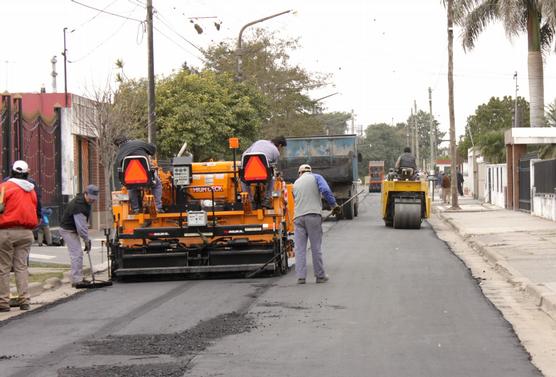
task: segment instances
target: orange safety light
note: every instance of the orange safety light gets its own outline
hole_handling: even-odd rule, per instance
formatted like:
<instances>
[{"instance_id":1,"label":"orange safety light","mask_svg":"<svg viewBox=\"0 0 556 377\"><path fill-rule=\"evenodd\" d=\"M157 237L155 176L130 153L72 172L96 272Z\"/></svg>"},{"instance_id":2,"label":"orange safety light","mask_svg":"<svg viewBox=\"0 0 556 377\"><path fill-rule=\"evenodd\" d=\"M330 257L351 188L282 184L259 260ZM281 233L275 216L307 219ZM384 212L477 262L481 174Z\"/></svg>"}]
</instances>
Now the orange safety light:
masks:
<instances>
[{"instance_id":1,"label":"orange safety light","mask_svg":"<svg viewBox=\"0 0 556 377\"><path fill-rule=\"evenodd\" d=\"M269 175L267 168L259 156L255 155L249 158L244 169L243 177L244 181L264 181L268 179Z\"/></svg>"},{"instance_id":2,"label":"orange safety light","mask_svg":"<svg viewBox=\"0 0 556 377\"><path fill-rule=\"evenodd\" d=\"M142 163L137 159L132 159L127 165L124 175L124 184L146 184L149 180L147 171Z\"/></svg>"},{"instance_id":3,"label":"orange safety light","mask_svg":"<svg viewBox=\"0 0 556 377\"><path fill-rule=\"evenodd\" d=\"M229 138L229 148L231 149L235 149L239 148L239 139L235 137L231 137L233 138Z\"/></svg>"}]
</instances>

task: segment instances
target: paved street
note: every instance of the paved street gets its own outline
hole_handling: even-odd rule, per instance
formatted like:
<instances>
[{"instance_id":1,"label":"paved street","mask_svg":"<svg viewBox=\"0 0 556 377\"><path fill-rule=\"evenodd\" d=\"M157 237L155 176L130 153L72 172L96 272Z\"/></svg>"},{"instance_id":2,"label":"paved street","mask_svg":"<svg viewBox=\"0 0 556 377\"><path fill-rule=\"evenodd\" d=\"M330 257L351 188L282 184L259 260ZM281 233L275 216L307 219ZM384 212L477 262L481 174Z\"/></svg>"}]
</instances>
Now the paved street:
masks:
<instances>
[{"instance_id":1,"label":"paved street","mask_svg":"<svg viewBox=\"0 0 556 377\"><path fill-rule=\"evenodd\" d=\"M369 195L364 198L358 220L326 223L325 262L331 281L316 285L311 277L306 285L297 285L293 271L281 278L150 282L117 284L113 287L79 294L65 302L31 312L14 320L3 322L0 328L0 376L183 376L312 376L540 376L510 326L487 300L465 266L435 234L426 222L421 230L395 230L384 226L379 214L379 195Z\"/></svg>"}]
</instances>

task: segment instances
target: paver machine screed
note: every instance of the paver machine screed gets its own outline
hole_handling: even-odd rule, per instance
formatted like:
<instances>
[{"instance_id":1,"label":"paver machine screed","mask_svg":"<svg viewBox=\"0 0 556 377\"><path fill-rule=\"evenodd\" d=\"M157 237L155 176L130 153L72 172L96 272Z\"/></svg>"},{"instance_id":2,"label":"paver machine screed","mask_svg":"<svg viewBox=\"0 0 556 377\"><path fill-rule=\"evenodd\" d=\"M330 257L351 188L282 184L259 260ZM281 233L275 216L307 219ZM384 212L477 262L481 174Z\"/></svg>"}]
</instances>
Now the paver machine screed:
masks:
<instances>
[{"instance_id":1,"label":"paver machine screed","mask_svg":"<svg viewBox=\"0 0 556 377\"><path fill-rule=\"evenodd\" d=\"M156 168L162 183L164 212L157 214L149 188L155 170L148 159L142 156L130 156L125 158L120 169L120 179L124 189L112 193L115 232L111 239L107 239L109 247L110 272L113 279L144 275L226 273L246 273L250 275L265 271L280 275L288 271L288 256L293 255L293 243L287 236L293 232L293 202L292 189L279 177L274 177L271 209L261 207L265 186L273 177L273 169L268 163L264 154L247 154L240 163L235 157L239 142L237 138L230 138L230 146L234 156L232 161L192 162L192 156L179 156L172 159L169 169ZM129 187L142 190L142 212L131 214L128 191ZM249 187L249 192L242 192L240 180Z\"/></svg>"}]
</instances>

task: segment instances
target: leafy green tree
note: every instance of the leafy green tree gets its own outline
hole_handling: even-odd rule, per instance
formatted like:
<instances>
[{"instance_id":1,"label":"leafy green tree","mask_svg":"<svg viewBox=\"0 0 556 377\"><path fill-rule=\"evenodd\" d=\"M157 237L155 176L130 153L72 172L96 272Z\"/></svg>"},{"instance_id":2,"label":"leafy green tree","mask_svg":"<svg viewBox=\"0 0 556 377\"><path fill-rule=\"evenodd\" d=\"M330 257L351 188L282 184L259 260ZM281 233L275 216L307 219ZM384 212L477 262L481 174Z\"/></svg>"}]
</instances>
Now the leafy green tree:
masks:
<instances>
[{"instance_id":1,"label":"leafy green tree","mask_svg":"<svg viewBox=\"0 0 556 377\"><path fill-rule=\"evenodd\" d=\"M509 38L523 32L527 33L528 43L528 60L529 88L531 104L531 124L535 127L544 126L544 92L542 50L549 51L554 37L556 22L556 7L553 0L455 0L459 11L456 16L456 22L463 27L462 36L464 49L472 49L479 35L491 21L501 21Z\"/></svg>"},{"instance_id":2,"label":"leafy green tree","mask_svg":"<svg viewBox=\"0 0 556 377\"><path fill-rule=\"evenodd\" d=\"M549 145L544 145L539 148L539 157L543 159L556 159L556 144L547 144ZM546 122L549 127L556 127L556 99L552 103L547 106L546 113Z\"/></svg>"},{"instance_id":3,"label":"leafy green tree","mask_svg":"<svg viewBox=\"0 0 556 377\"><path fill-rule=\"evenodd\" d=\"M318 121L319 121L326 133L330 135L336 135L345 133L348 127L348 120L351 119L351 114L344 112L334 112L330 113L324 113L316 115Z\"/></svg>"},{"instance_id":4,"label":"leafy green tree","mask_svg":"<svg viewBox=\"0 0 556 377\"><path fill-rule=\"evenodd\" d=\"M362 161L359 165L359 171L361 176L368 175L368 162L374 160L385 161L385 169L393 168L397 159L402 152L405 146L405 131L403 127L396 127L384 123L370 125L366 128L364 137L359 141L358 150L362 155Z\"/></svg>"},{"instance_id":5,"label":"leafy green tree","mask_svg":"<svg viewBox=\"0 0 556 377\"><path fill-rule=\"evenodd\" d=\"M175 155L184 142L188 142L188 148L198 160L229 158L228 137L240 137L241 147L246 147L257 138L262 122L268 115L266 99L250 86L235 82L230 74L219 74L207 70L197 74L182 70L176 74L160 80L157 86L157 118L159 150L162 157L170 157Z\"/></svg>"},{"instance_id":6,"label":"leafy green tree","mask_svg":"<svg viewBox=\"0 0 556 377\"><path fill-rule=\"evenodd\" d=\"M300 66L291 64L289 52L296 49L298 45L297 40L286 40L278 38L275 34L269 33L261 29L257 29L251 39L244 40L243 47L243 62L242 67L243 81L246 85L251 86L263 94L268 104L269 116L264 122L261 132L263 137L272 137L280 134L289 135L299 135L322 134L324 131L321 124L314 117L306 116L312 112L314 103L306 93L310 90L320 87L325 84L325 78L308 72ZM207 68L220 73L226 72L234 76L237 68L235 49L235 41L230 40L210 47L205 53Z\"/></svg>"},{"instance_id":7,"label":"leafy green tree","mask_svg":"<svg viewBox=\"0 0 556 377\"><path fill-rule=\"evenodd\" d=\"M474 114L468 117L466 128L466 134L463 140L459 143L458 150L461 157L467 158L467 150L474 145L479 149L487 161L491 163L500 163L505 161L504 131L512 127L515 102L511 96L506 96L501 99L497 97L492 97L489 102L478 106ZM522 126L529 127L529 104L522 98L518 96L518 108L524 109L522 122Z\"/></svg>"},{"instance_id":8,"label":"leafy green tree","mask_svg":"<svg viewBox=\"0 0 556 377\"><path fill-rule=\"evenodd\" d=\"M548 126L552 127L556 127L556 98L552 103L547 106L546 116L547 124Z\"/></svg>"},{"instance_id":9,"label":"leafy green tree","mask_svg":"<svg viewBox=\"0 0 556 377\"><path fill-rule=\"evenodd\" d=\"M431 117L430 113L420 110L417 113L409 116L407 122L397 125L404 128L404 133L407 132L407 124L414 125L416 121L418 131L419 149L419 155L421 162L424 158L426 161L430 160L430 134L431 132L430 127ZM444 138L446 133L439 130L439 123L433 116L433 130L435 138L436 147L436 151ZM416 154L416 150L412 152Z\"/></svg>"}]
</instances>

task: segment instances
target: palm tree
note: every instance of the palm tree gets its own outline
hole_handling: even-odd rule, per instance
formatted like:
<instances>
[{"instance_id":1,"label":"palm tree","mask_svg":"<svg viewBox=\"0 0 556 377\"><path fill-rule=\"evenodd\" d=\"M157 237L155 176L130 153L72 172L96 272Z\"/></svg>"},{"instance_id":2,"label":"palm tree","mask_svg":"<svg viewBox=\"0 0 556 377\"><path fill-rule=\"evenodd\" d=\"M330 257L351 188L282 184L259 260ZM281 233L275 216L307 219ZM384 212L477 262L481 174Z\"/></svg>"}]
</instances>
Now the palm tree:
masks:
<instances>
[{"instance_id":1,"label":"palm tree","mask_svg":"<svg viewBox=\"0 0 556 377\"><path fill-rule=\"evenodd\" d=\"M556 21L556 0L455 0L459 6L456 15L456 23L463 27L462 36L464 49L472 49L479 35L490 22L498 20L502 22L509 39L525 31L528 38L528 67L530 102L530 118L532 127L544 126L544 93L542 52L549 50L554 36Z\"/></svg>"}]
</instances>

